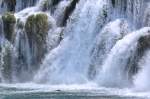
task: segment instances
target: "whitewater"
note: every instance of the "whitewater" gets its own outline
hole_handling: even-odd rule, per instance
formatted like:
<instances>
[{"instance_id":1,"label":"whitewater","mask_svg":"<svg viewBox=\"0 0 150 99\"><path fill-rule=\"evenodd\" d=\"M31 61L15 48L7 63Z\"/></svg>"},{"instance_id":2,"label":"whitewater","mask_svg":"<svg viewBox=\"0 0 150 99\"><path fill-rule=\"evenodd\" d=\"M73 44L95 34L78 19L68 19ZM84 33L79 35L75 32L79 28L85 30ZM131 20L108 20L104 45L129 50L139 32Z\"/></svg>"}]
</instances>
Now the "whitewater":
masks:
<instances>
[{"instance_id":1,"label":"whitewater","mask_svg":"<svg viewBox=\"0 0 150 99\"><path fill-rule=\"evenodd\" d=\"M86 99L108 98L113 99L119 98L126 99L141 99L150 98L150 90L149 75L150 67L149 62L150 56L150 26L149 28L150 20L150 0L26 0L28 1L20 0L15 0L11 2L2 0L0 2L1 7L0 8L0 90L1 90L0 94L5 98L10 96L19 97L19 95L29 94L38 95L43 94L43 98L53 97L50 95L60 95L57 99L61 98L60 94L64 93L64 98L70 95L77 98L79 95L81 99L92 96ZM29 96L29 99L35 98ZM82 94L84 98L81 98Z\"/></svg>"}]
</instances>

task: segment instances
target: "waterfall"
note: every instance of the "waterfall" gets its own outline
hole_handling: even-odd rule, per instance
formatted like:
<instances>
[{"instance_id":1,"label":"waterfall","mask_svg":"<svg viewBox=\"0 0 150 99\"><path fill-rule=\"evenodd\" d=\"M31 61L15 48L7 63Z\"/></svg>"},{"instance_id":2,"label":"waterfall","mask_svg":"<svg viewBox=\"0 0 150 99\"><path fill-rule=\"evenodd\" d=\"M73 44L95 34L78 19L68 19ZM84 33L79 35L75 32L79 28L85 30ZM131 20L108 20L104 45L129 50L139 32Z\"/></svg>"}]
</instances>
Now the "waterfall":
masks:
<instances>
[{"instance_id":1,"label":"waterfall","mask_svg":"<svg viewBox=\"0 0 150 99\"><path fill-rule=\"evenodd\" d=\"M38 0L16 0L16 7L15 8L16 12L18 12L25 8L33 6L38 2L36 1L40 1Z\"/></svg>"},{"instance_id":2,"label":"waterfall","mask_svg":"<svg viewBox=\"0 0 150 99\"><path fill-rule=\"evenodd\" d=\"M140 37L144 36L149 34L149 28L145 28L138 31L131 33L123 38L123 39L118 41L115 46L111 49L111 51L105 61L102 67L103 67L100 71L98 78L97 78L100 85L108 87L116 86L117 88L118 86L121 87L128 86L130 82L130 77L132 77L133 76L129 75L129 71L128 70L130 68L132 67L128 67L130 64L133 64L134 55L136 54L137 43ZM112 78L114 79L111 79Z\"/></svg>"},{"instance_id":3,"label":"waterfall","mask_svg":"<svg viewBox=\"0 0 150 99\"><path fill-rule=\"evenodd\" d=\"M66 7L68 7L70 5L70 1L68 0L69 1L65 0L61 2L60 3L57 7L56 12L55 10L53 15L56 20L60 20L56 23L59 25L61 25L61 24L63 20Z\"/></svg>"},{"instance_id":4,"label":"waterfall","mask_svg":"<svg viewBox=\"0 0 150 99\"><path fill-rule=\"evenodd\" d=\"M150 21L149 17L150 13L150 3L147 3L147 6L145 11L144 12L144 13L143 26L150 26L150 23L149 25Z\"/></svg>"},{"instance_id":5,"label":"waterfall","mask_svg":"<svg viewBox=\"0 0 150 99\"><path fill-rule=\"evenodd\" d=\"M116 16L120 17L129 18L127 19L131 21L131 24L132 22L135 26L135 28L139 28L142 26L140 25L142 22L142 20L140 20L142 17L144 8L145 8L144 0L112 0L113 2L113 4L115 8L114 14L116 18Z\"/></svg>"},{"instance_id":6,"label":"waterfall","mask_svg":"<svg viewBox=\"0 0 150 99\"><path fill-rule=\"evenodd\" d=\"M64 84L86 84L90 82L94 83L101 87L113 87L122 88L133 87L138 89L149 90L148 75L149 70L150 38L149 34L150 30L150 0L0 0L0 82L5 83L24 83L28 82L53 85Z\"/></svg>"},{"instance_id":7,"label":"waterfall","mask_svg":"<svg viewBox=\"0 0 150 99\"><path fill-rule=\"evenodd\" d=\"M1 0L0 3L0 13L4 13L8 11L17 12L18 12L28 7L34 6L39 0Z\"/></svg>"},{"instance_id":8,"label":"waterfall","mask_svg":"<svg viewBox=\"0 0 150 99\"><path fill-rule=\"evenodd\" d=\"M89 54L91 50L92 42L96 36L97 33L101 27L102 26L97 27L97 24L101 24L100 25L104 24L104 22L100 23L97 23L97 21L102 18L106 18L103 16L104 6L107 6L107 2L104 0L94 0L96 1L88 0L84 0L79 3L76 10L73 15L72 21L68 25L64 33L64 39L59 46L50 52L47 56L43 63L43 65L39 73L40 74L35 77L35 80L40 81L45 81L54 84L64 83L65 84L79 83L83 83L87 82L87 71L89 66L90 58L90 54ZM84 5L82 7L82 9L80 5ZM50 75L48 76L45 78L46 75ZM86 34L86 39L85 37Z\"/></svg>"},{"instance_id":9,"label":"waterfall","mask_svg":"<svg viewBox=\"0 0 150 99\"><path fill-rule=\"evenodd\" d=\"M134 78L134 83L136 91L137 90L144 91L146 91L144 90L149 91L150 86L149 81L149 72L150 68L149 64L150 60L149 62L150 56L148 55L150 55L149 51L147 52L146 52L144 56L139 63L140 67L141 68L142 68L139 72Z\"/></svg>"},{"instance_id":10,"label":"waterfall","mask_svg":"<svg viewBox=\"0 0 150 99\"><path fill-rule=\"evenodd\" d=\"M50 15L53 13L46 11L44 13L43 9L45 6L46 0L28 0L24 1L18 0L15 1L16 4L12 7L15 7L15 13L9 12L5 14L5 12L9 11L8 7L9 7L8 3L12 3L13 1L8 2L1 0L1 4L6 6L7 7L2 6L1 10L2 16L0 24L1 25L0 30L1 28L0 35L0 41L1 41L0 45L1 45L0 49L1 56L0 54L1 63L0 67L2 67L1 71L1 82L5 82L9 83L16 82L24 82L31 81L33 77L38 69L44 55L47 51L47 50L51 50L59 45L60 41L62 40L63 32L63 27L57 27L56 24L56 20ZM35 29L31 27L32 32L45 32L45 35L40 35L36 36L36 35L31 33L31 36L27 31L26 26L29 19L30 17L38 15L40 16L37 17L42 17L41 15L45 15L47 18L45 25L46 30L41 28ZM14 20L12 25L11 20L8 19L8 17L9 18ZM39 19L36 21L43 21ZM36 28L38 25L33 26ZM8 30L12 30L11 31L7 31L6 27ZM37 24L41 24L41 22L40 23ZM41 36L41 38L38 37ZM11 47L8 46L12 45L11 46ZM9 22L11 23L6 23ZM2 26L4 25L5 27ZM42 42L41 40L42 37Z\"/></svg>"},{"instance_id":11,"label":"waterfall","mask_svg":"<svg viewBox=\"0 0 150 99\"><path fill-rule=\"evenodd\" d=\"M123 38L123 36L127 35L130 30L129 31L129 26L127 21L123 19L118 19L116 20L111 22L105 25L105 26L102 30L98 35L96 41L95 39L94 49L92 51L92 56L90 70L89 69L90 74L89 75L95 74L96 75L101 68L103 66L101 66L112 48L116 43L119 40Z\"/></svg>"}]
</instances>

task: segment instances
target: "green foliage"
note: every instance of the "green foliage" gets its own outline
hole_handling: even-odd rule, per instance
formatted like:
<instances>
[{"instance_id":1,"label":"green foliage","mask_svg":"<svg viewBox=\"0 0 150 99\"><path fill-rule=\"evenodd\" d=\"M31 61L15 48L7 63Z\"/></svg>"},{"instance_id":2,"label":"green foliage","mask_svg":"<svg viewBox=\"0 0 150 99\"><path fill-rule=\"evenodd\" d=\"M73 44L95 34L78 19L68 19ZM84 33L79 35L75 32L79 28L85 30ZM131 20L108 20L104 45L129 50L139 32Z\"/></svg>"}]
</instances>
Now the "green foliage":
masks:
<instances>
[{"instance_id":1,"label":"green foliage","mask_svg":"<svg viewBox=\"0 0 150 99\"><path fill-rule=\"evenodd\" d=\"M36 41L40 41L39 42L44 40L45 38L45 34L47 33L48 29L48 16L45 14L42 13L38 14L29 16L25 24L25 30L29 36L33 36L34 34Z\"/></svg>"},{"instance_id":2,"label":"green foliage","mask_svg":"<svg viewBox=\"0 0 150 99\"><path fill-rule=\"evenodd\" d=\"M15 14L9 13L5 13L2 17L4 27L4 31L5 37L9 40L11 40L13 34L15 30L15 27L16 19L14 15Z\"/></svg>"},{"instance_id":3,"label":"green foliage","mask_svg":"<svg viewBox=\"0 0 150 99\"><path fill-rule=\"evenodd\" d=\"M35 50L36 49L37 51L36 56L34 58L35 63L40 62L41 62L42 57L44 57L44 53L46 52L45 43L46 45L46 39L48 32L49 28L48 17L47 15L43 13L38 13L40 14L30 15L27 19L27 20L25 24L25 32L26 32L29 39L29 41L30 47L34 48L31 50ZM32 47L33 46L35 47Z\"/></svg>"},{"instance_id":4,"label":"green foliage","mask_svg":"<svg viewBox=\"0 0 150 99\"><path fill-rule=\"evenodd\" d=\"M6 13L2 16L3 21L7 23L16 23L16 19L14 15L14 14L8 12Z\"/></svg>"},{"instance_id":5,"label":"green foliage","mask_svg":"<svg viewBox=\"0 0 150 99\"><path fill-rule=\"evenodd\" d=\"M48 21L48 17L47 15L43 13L39 13L39 14L29 16L27 19L26 23L25 24L25 32L26 32L29 39L29 43L31 47L33 46L37 46L32 50L36 49L38 53L37 53L35 58L34 60L38 62L40 62L46 51L45 47L46 39L48 33L49 27Z\"/></svg>"}]
</instances>

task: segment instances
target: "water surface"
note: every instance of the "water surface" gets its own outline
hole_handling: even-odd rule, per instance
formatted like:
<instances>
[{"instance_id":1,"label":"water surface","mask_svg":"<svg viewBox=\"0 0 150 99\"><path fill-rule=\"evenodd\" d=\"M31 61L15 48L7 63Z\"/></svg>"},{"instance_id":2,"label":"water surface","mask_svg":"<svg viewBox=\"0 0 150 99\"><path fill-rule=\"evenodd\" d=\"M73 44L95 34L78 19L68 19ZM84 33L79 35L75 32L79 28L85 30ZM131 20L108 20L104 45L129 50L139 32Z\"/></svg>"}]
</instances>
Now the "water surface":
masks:
<instances>
[{"instance_id":1,"label":"water surface","mask_svg":"<svg viewBox=\"0 0 150 99\"><path fill-rule=\"evenodd\" d=\"M82 86L54 86L38 85L27 84L29 85L23 84L18 84L14 85L0 85L0 99L149 99L148 95L150 94L146 93L142 93L136 92L138 93L131 92L131 91L127 89L123 89L99 88L95 89L89 88L85 86L84 87Z\"/></svg>"}]
</instances>

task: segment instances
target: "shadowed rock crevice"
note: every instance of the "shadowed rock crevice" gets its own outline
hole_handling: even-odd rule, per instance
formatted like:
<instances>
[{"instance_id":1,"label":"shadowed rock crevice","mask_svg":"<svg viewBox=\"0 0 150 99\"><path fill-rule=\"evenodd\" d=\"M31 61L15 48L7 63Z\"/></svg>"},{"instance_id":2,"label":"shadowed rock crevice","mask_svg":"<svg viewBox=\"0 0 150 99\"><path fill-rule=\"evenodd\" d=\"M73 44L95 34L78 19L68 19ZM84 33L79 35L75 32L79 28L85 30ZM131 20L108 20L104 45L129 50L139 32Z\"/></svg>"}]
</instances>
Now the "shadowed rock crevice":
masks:
<instances>
[{"instance_id":1,"label":"shadowed rock crevice","mask_svg":"<svg viewBox=\"0 0 150 99\"><path fill-rule=\"evenodd\" d=\"M134 56L131 56L133 57L128 60L128 65L126 69L127 69L128 72L129 70L129 75L132 79L132 76L138 73L139 69L141 69L141 67L139 67L139 63L140 61L148 50L150 49L150 35L148 35L140 37L138 41L137 46L136 52L132 52L134 53ZM149 30L148 32L150 32Z\"/></svg>"},{"instance_id":2,"label":"shadowed rock crevice","mask_svg":"<svg viewBox=\"0 0 150 99\"><path fill-rule=\"evenodd\" d=\"M6 5L7 9L7 11L14 12L15 12L16 2L16 0L3 0L2 3L2 5L0 6L2 6Z\"/></svg>"},{"instance_id":3,"label":"shadowed rock crevice","mask_svg":"<svg viewBox=\"0 0 150 99\"><path fill-rule=\"evenodd\" d=\"M72 0L72 1L69 6L66 7L64 14L63 20L61 24L61 26L66 26L67 20L70 16L74 10L76 6L76 4L81 0Z\"/></svg>"}]
</instances>

